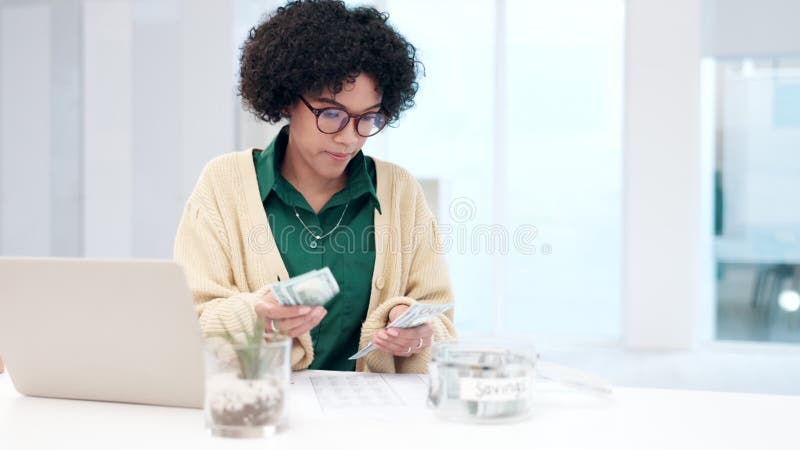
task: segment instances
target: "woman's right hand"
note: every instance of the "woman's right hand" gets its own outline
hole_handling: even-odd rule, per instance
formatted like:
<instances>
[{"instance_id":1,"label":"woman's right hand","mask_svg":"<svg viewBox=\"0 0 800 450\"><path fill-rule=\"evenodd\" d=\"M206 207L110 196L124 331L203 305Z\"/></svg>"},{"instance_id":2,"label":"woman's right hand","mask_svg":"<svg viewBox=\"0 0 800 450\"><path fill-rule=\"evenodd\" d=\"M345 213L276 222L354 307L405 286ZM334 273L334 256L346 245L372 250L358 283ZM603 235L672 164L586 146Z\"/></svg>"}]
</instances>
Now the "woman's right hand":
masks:
<instances>
[{"instance_id":1,"label":"woman's right hand","mask_svg":"<svg viewBox=\"0 0 800 450\"><path fill-rule=\"evenodd\" d=\"M257 315L265 320L265 331L270 332L276 331L281 334L295 338L309 331L318 325L327 313L326 308L319 306L314 307L304 306L285 306L280 304L271 291L264 295L260 302L255 305L255 311Z\"/></svg>"}]
</instances>

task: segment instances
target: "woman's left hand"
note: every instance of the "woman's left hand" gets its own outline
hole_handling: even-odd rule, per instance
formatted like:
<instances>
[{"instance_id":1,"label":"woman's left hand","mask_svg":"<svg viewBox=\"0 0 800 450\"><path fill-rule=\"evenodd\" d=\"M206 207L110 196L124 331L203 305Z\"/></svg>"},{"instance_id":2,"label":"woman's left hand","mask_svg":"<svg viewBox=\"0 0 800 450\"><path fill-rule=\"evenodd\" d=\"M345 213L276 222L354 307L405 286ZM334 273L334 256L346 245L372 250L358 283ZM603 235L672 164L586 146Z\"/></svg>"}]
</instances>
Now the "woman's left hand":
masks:
<instances>
[{"instance_id":1,"label":"woman's left hand","mask_svg":"<svg viewBox=\"0 0 800 450\"><path fill-rule=\"evenodd\" d=\"M380 330L373 335L372 343L381 351L400 357L407 357L417 353L430 346L433 334L433 329L430 324L426 323L417 327L404 329L391 327ZM409 308L407 305L398 305L391 309L389 315L389 324L393 321Z\"/></svg>"}]
</instances>

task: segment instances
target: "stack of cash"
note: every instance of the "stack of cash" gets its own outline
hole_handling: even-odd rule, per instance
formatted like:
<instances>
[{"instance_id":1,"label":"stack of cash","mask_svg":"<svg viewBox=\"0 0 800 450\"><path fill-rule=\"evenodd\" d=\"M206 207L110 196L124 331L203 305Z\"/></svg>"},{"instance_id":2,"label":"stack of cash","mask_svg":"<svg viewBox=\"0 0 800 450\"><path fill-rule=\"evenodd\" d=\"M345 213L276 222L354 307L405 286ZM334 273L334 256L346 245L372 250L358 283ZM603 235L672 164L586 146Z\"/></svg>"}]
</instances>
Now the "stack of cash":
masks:
<instances>
[{"instance_id":1,"label":"stack of cash","mask_svg":"<svg viewBox=\"0 0 800 450\"><path fill-rule=\"evenodd\" d=\"M452 303L444 304L433 304L415 303L408 308L404 313L387 326L387 328L393 327L398 328L411 328L422 325L450 309L453 305ZM351 360L355 360L367 355L377 348L370 342L367 346L349 358Z\"/></svg>"},{"instance_id":2,"label":"stack of cash","mask_svg":"<svg viewBox=\"0 0 800 450\"><path fill-rule=\"evenodd\" d=\"M273 293L280 304L287 306L295 306L299 305L314 306L322 306L339 293L340 289L328 266L318 270L313 270L304 274L282 281L273 284L271 288Z\"/></svg>"}]
</instances>

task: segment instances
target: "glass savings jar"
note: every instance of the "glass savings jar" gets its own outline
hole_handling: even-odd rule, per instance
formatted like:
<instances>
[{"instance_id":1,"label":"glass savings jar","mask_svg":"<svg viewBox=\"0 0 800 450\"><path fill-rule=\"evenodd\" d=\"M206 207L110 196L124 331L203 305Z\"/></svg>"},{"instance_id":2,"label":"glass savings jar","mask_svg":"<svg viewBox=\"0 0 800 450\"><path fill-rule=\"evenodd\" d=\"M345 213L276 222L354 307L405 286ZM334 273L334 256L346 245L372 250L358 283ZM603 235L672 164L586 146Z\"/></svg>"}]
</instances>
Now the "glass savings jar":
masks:
<instances>
[{"instance_id":1,"label":"glass savings jar","mask_svg":"<svg viewBox=\"0 0 800 450\"><path fill-rule=\"evenodd\" d=\"M433 344L431 361L429 365L430 385L428 404L442 418L455 421L492 423L525 420L531 413L538 356L533 346L506 342L478 341L474 342L450 342Z\"/></svg>"}]
</instances>

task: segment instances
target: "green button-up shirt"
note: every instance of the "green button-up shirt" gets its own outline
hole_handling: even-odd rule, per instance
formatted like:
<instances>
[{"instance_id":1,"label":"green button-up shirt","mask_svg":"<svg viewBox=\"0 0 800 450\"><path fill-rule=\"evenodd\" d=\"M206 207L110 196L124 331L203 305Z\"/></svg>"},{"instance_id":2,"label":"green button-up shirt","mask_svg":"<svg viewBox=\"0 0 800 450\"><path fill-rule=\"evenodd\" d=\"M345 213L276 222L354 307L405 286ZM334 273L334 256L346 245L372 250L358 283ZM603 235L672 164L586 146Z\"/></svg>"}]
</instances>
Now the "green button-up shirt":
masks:
<instances>
[{"instance_id":1,"label":"green button-up shirt","mask_svg":"<svg viewBox=\"0 0 800 450\"><path fill-rule=\"evenodd\" d=\"M290 277L328 266L340 287L340 293L325 305L328 312L319 325L310 331L315 355L310 369L353 371L356 363L347 359L358 350L361 323L365 320L369 302L375 257L374 218L373 209L381 210L376 191L376 173L374 161L360 151L346 167L347 185L332 197L316 215L303 196L281 175L280 170L288 141L288 125L278 135L265 150L252 152L260 193L275 241ZM317 241L307 229L318 235L323 235L334 229L332 234ZM306 226L295 215L296 211Z\"/></svg>"}]
</instances>

